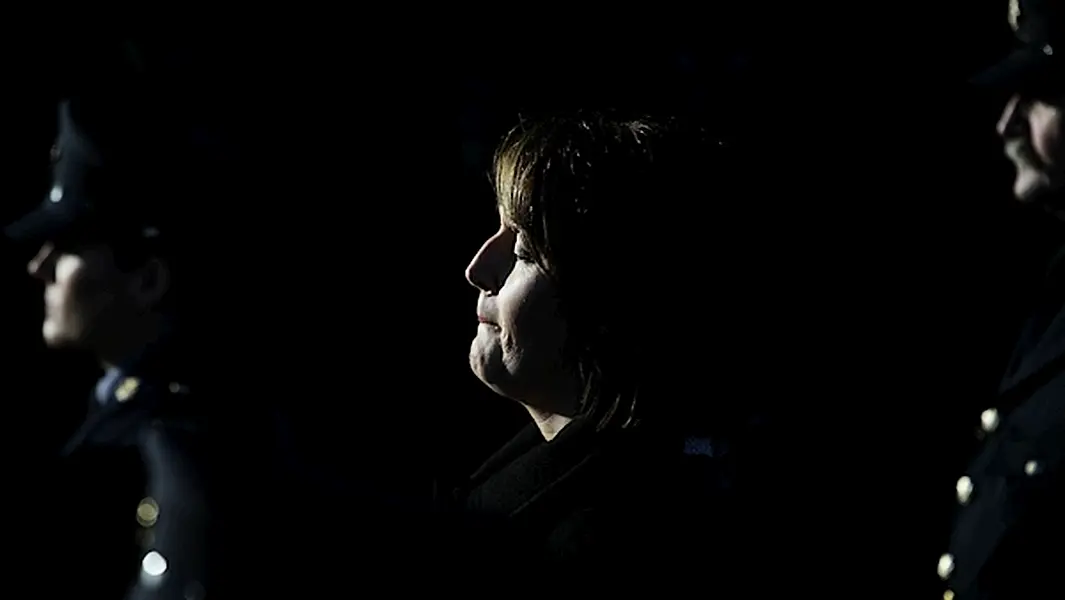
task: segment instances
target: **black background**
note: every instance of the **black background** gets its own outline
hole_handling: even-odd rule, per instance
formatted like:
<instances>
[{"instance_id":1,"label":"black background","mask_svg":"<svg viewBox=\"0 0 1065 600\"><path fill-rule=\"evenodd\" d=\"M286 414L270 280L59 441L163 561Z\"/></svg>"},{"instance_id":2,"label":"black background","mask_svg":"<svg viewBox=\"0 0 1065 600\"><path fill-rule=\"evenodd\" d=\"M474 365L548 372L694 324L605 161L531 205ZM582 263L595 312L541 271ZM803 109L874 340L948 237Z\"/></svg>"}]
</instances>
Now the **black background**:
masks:
<instances>
[{"instance_id":1,"label":"black background","mask_svg":"<svg viewBox=\"0 0 1065 600\"><path fill-rule=\"evenodd\" d=\"M594 26L536 27L529 20L418 13L418 24L369 17L304 27L263 25L184 34L133 33L159 64L184 64L171 76L187 105L199 105L241 154L245 185L225 201L194 211L203 232L205 311L199 325L230 374L220 384L239 411L281 406L310 461L329 477L419 494L433 477L466 474L525 421L521 409L490 394L469 372L465 358L474 327L475 290L463 280L463 268L496 224L487 174L493 145L521 114L565 106L626 105L700 114L748 156L757 168L740 190L722 195L733 221L691 234L708 235L708 263L731 265L711 285L734 316L735 330L721 332L722 357L701 391L715 402L772 402L783 424L781 509L805 516L839 555L864 556L870 570L890 556L893 578L934 584L932 565L945 542L956 474L973 448L972 429L992 396L1026 303L1057 234L1056 225L1008 200L1010 171L992 130L1003 100L968 88L965 79L1010 46L1004 6L966 4L964 13L947 6L881 15L831 9L708 6L704 14L614 15ZM57 448L79 423L95 370L80 357L44 351L39 340L40 288L23 273L26 249L11 249L3 257L4 318L7 485L20 510L33 511L55 470ZM70 30L32 49L9 40L12 77L2 147L5 221L34 205L46 189L55 99L72 85L107 85L98 58L116 34ZM838 524L840 514L853 514L860 530ZM727 354L740 344L754 352Z\"/></svg>"}]
</instances>

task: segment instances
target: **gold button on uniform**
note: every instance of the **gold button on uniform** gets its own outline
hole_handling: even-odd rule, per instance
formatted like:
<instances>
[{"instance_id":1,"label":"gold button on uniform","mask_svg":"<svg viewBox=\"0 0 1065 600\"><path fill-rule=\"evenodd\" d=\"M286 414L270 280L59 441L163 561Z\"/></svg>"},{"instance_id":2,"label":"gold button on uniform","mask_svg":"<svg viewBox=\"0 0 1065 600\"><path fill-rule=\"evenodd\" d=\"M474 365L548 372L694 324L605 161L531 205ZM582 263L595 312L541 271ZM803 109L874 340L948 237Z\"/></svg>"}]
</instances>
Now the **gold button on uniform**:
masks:
<instances>
[{"instance_id":1,"label":"gold button on uniform","mask_svg":"<svg viewBox=\"0 0 1065 600\"><path fill-rule=\"evenodd\" d=\"M984 431L989 433L994 431L999 424L999 415L997 410L993 408L985 410L981 415L981 426Z\"/></svg>"},{"instance_id":2,"label":"gold button on uniform","mask_svg":"<svg viewBox=\"0 0 1065 600\"><path fill-rule=\"evenodd\" d=\"M963 476L956 482L956 490L958 502L963 505L967 504L973 491L973 484L971 480L968 476Z\"/></svg>"},{"instance_id":3,"label":"gold button on uniform","mask_svg":"<svg viewBox=\"0 0 1065 600\"><path fill-rule=\"evenodd\" d=\"M945 580L949 578L954 569L954 560L951 554L948 553L941 556L938 563L937 572L940 578Z\"/></svg>"},{"instance_id":4,"label":"gold button on uniform","mask_svg":"<svg viewBox=\"0 0 1065 600\"><path fill-rule=\"evenodd\" d=\"M140 383L139 379L135 377L126 377L116 389L114 393L115 399L122 404L132 398L138 390Z\"/></svg>"},{"instance_id":5,"label":"gold button on uniform","mask_svg":"<svg viewBox=\"0 0 1065 600\"><path fill-rule=\"evenodd\" d=\"M954 600L955 595L953 591L948 589L944 592L943 596L943 600Z\"/></svg>"},{"instance_id":6,"label":"gold button on uniform","mask_svg":"<svg viewBox=\"0 0 1065 600\"><path fill-rule=\"evenodd\" d=\"M1019 0L1010 0L1008 8L1008 22L1015 33L1020 29L1020 21L1022 10Z\"/></svg>"},{"instance_id":7,"label":"gold button on uniform","mask_svg":"<svg viewBox=\"0 0 1065 600\"><path fill-rule=\"evenodd\" d=\"M136 516L139 524L144 527L150 527L154 526L158 519L159 513L159 507L156 501L152 497L147 497L141 501L137 508Z\"/></svg>"},{"instance_id":8,"label":"gold button on uniform","mask_svg":"<svg viewBox=\"0 0 1065 600\"><path fill-rule=\"evenodd\" d=\"M1024 471L1027 475L1032 476L1038 474L1041 470L1041 466L1039 462L1034 460L1030 460L1025 463L1024 467Z\"/></svg>"}]
</instances>

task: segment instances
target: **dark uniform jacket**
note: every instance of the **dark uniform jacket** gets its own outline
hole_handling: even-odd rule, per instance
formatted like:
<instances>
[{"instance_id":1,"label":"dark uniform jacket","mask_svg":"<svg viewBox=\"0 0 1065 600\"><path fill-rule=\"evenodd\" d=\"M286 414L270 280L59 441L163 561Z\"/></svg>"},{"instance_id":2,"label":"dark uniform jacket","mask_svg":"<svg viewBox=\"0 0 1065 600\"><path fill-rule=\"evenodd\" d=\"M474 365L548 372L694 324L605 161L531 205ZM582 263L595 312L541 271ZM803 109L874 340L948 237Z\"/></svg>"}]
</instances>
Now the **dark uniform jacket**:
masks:
<instances>
[{"instance_id":1,"label":"dark uniform jacket","mask_svg":"<svg viewBox=\"0 0 1065 600\"><path fill-rule=\"evenodd\" d=\"M944 583L944 598L957 600L1065 597L1065 582L1061 570L1065 565L1065 377L1065 262L1060 254L1050 272L1040 307L1027 323L1001 387L997 402L972 419L984 441L980 453L956 482L958 512L948 550L939 559L938 572Z\"/></svg>"},{"instance_id":2,"label":"dark uniform jacket","mask_svg":"<svg viewBox=\"0 0 1065 600\"><path fill-rule=\"evenodd\" d=\"M126 366L110 370L92 392L88 417L66 447L68 474L73 476L80 489L71 489L71 498L90 497L89 505L99 513L84 515L98 524L91 529L104 532L104 539L82 540L81 548L97 543L97 555L82 558L100 571L95 581L83 582L82 590L91 597L137 600L194 600L205 596L208 584L208 509L206 471L206 412L202 398L196 395L172 344L159 344Z\"/></svg>"}]
</instances>

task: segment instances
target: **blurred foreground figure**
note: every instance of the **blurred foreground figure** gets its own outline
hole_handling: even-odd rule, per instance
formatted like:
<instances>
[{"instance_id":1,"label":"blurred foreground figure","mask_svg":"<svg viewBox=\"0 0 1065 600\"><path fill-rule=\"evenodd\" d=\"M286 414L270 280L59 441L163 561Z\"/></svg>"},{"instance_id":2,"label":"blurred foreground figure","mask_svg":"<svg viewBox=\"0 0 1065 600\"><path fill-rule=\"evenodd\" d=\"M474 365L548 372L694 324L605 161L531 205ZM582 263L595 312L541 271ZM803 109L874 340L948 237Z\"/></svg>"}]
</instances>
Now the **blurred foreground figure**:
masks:
<instances>
[{"instance_id":1,"label":"blurred foreground figure","mask_svg":"<svg viewBox=\"0 0 1065 600\"><path fill-rule=\"evenodd\" d=\"M42 206L5 229L8 238L40 248L28 265L29 274L44 284L45 316L41 332L48 347L90 352L105 372L90 394L88 417L64 449L73 468L93 470L65 502L78 502L82 494L107 493L116 505L86 518L100 523L87 528L101 537L128 536L129 547L112 546L103 539L72 540L74 569L87 562L103 572L80 584L87 598L121 598L123 584L130 600L203 598L208 585L206 538L208 527L207 494L204 474L205 414L186 356L187 340L180 319L184 312L179 290L186 290L175 205L196 178L180 153L170 153L170 140L143 117L151 110L130 97L120 104L112 100L96 103L77 97L60 105L58 139L52 150L53 181ZM88 537L80 522L72 528ZM119 90L113 98L128 98Z\"/></svg>"},{"instance_id":2,"label":"blurred foreground figure","mask_svg":"<svg viewBox=\"0 0 1065 600\"><path fill-rule=\"evenodd\" d=\"M1060 253L1048 271L1041 298L1014 351L996 406L990 407L973 420L985 442L980 454L955 485L959 510L948 552L939 557L938 573L945 583L945 600L1065 597L1065 583L1059 575L1065 560L1065 331L1065 254ZM1041 208L1065 221L1065 60L1065 3L1058 0L1010 0L1008 20L1024 46L978 79L979 84L992 86L1010 96L998 125L1007 155L1016 168L1013 192L1018 200Z\"/></svg>"}]
</instances>

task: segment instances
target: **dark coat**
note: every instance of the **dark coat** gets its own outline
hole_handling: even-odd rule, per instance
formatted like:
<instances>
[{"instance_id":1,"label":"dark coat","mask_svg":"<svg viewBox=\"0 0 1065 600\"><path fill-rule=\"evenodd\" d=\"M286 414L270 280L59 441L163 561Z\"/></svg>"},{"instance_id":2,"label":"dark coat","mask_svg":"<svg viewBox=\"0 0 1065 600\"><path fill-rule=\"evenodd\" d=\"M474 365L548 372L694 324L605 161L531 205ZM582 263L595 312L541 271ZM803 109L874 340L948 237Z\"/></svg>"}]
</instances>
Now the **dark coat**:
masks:
<instances>
[{"instance_id":1,"label":"dark coat","mask_svg":"<svg viewBox=\"0 0 1065 600\"><path fill-rule=\"evenodd\" d=\"M535 572L568 584L622 587L653 580L659 590L675 589L679 594L693 578L702 581L711 570L718 581L725 581L743 565L735 531L742 520L737 501L728 484L727 469L708 439L683 439L641 431L597 432L591 423L578 419L563 429L555 439L546 443L537 427L529 425L486 462L464 485L440 496L439 513L447 525L436 533L436 567L447 573L464 573L461 562L477 565L477 569L526 577Z\"/></svg>"},{"instance_id":2,"label":"dark coat","mask_svg":"<svg viewBox=\"0 0 1065 600\"><path fill-rule=\"evenodd\" d=\"M1050 597L1065 597L1065 584L1060 571L1065 562L1065 399L1065 261L1058 259L1051 270L1041 306L1027 324L1000 389L997 403L972 419L984 441L980 453L957 482L958 512L949 548L939 561L938 572L944 583L945 597L957 600Z\"/></svg>"},{"instance_id":3,"label":"dark coat","mask_svg":"<svg viewBox=\"0 0 1065 600\"><path fill-rule=\"evenodd\" d=\"M645 583L683 594L712 577L715 588L740 579L745 569L757 567L736 535L746 521L729 485L723 462L707 439L679 439L646 431L596 432L590 423L576 419L548 443L531 424L496 453L465 482L457 486L439 486L431 507L415 502L397 504L395 500L371 499L369 494L332 495L320 485L293 484L290 508L277 509L273 530L278 550L270 564L276 591L282 588L305 593L340 589L364 580L392 593L406 590L439 593L476 589L484 585L562 585L625 589Z\"/></svg>"}]
</instances>

